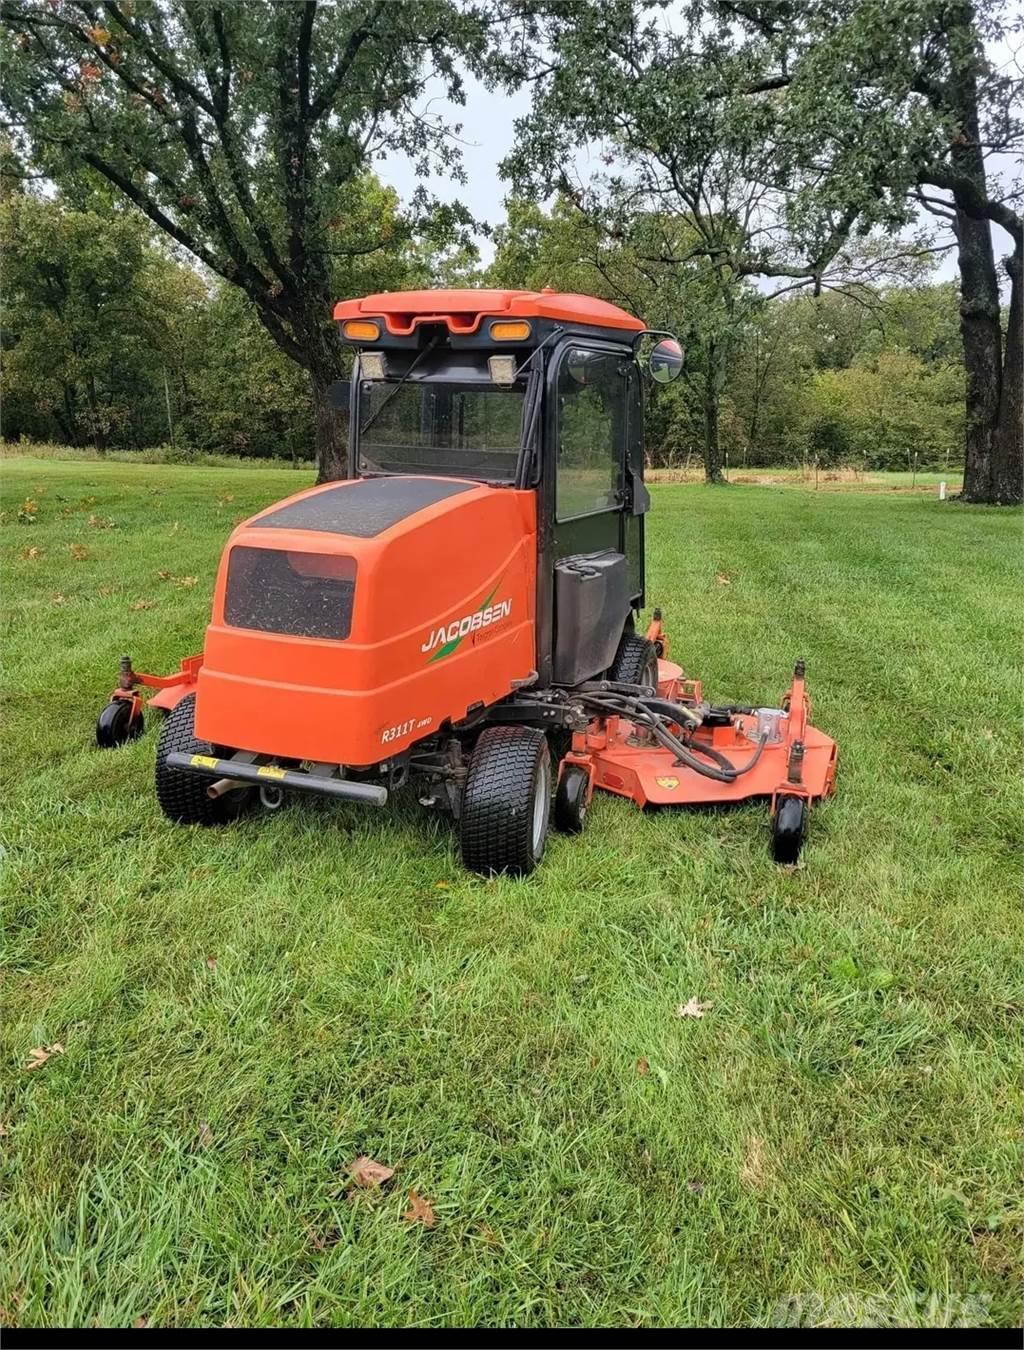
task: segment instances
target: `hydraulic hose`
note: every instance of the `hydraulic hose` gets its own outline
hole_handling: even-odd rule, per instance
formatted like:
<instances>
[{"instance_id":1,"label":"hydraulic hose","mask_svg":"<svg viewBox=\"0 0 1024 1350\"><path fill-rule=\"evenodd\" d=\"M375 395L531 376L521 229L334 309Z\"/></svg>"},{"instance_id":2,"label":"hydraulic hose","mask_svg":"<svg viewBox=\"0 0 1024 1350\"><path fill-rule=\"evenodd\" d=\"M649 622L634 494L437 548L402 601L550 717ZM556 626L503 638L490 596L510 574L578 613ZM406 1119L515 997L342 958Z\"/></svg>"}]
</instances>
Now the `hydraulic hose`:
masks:
<instances>
[{"instance_id":1,"label":"hydraulic hose","mask_svg":"<svg viewBox=\"0 0 1024 1350\"><path fill-rule=\"evenodd\" d=\"M767 740L766 736L759 737L754 752L745 763L736 766L721 752L711 746L684 742L670 730L670 723L695 729L701 722L701 716L693 710L649 694L644 686L613 685L610 681L581 686L579 694L586 709L602 716L623 716L649 730L661 746L671 752L679 763L714 781L730 783L751 770L761 757Z\"/></svg>"}]
</instances>

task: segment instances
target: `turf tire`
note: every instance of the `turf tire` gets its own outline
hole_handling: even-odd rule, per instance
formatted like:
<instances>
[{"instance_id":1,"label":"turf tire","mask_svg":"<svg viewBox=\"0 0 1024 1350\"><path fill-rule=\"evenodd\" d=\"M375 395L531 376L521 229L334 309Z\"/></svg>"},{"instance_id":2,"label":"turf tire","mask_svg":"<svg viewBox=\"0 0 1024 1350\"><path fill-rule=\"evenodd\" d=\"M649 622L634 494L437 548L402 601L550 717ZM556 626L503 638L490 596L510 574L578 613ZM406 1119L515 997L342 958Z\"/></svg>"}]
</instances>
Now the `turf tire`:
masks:
<instances>
[{"instance_id":1,"label":"turf tire","mask_svg":"<svg viewBox=\"0 0 1024 1350\"><path fill-rule=\"evenodd\" d=\"M654 642L633 632L627 632L622 637L614 660L607 674L609 680L622 683L641 685L650 685L657 689L658 679L658 652Z\"/></svg>"},{"instance_id":2,"label":"turf tire","mask_svg":"<svg viewBox=\"0 0 1024 1350\"><path fill-rule=\"evenodd\" d=\"M471 756L460 816L460 840L463 863L468 869L485 875L503 872L522 877L533 871L543 854L551 805L551 758L545 734L538 729L518 725L490 726L481 733Z\"/></svg>"},{"instance_id":3,"label":"turf tire","mask_svg":"<svg viewBox=\"0 0 1024 1350\"><path fill-rule=\"evenodd\" d=\"M161 728L156 754L155 781L157 799L163 813L174 823L190 825L214 826L226 823L236 818L252 800L252 789L235 790L213 800L207 794L208 778L169 768L166 761L169 754L175 753L211 755L217 753L210 744L196 739L194 734L195 694L189 694L182 699L169 714Z\"/></svg>"}]
</instances>

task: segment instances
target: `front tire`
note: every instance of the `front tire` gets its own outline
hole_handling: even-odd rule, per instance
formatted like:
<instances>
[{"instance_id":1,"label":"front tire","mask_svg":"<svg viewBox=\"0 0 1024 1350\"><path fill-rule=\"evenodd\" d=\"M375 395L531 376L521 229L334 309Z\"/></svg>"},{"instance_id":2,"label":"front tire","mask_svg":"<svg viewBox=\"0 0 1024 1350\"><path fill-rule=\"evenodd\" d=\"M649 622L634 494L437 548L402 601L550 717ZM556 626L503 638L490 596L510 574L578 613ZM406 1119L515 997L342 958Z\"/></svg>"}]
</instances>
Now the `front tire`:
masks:
<instances>
[{"instance_id":1,"label":"front tire","mask_svg":"<svg viewBox=\"0 0 1024 1350\"><path fill-rule=\"evenodd\" d=\"M516 876L527 876L540 862L545 846L551 806L551 757L544 732L523 725L490 726L481 733L471 756L460 815L460 839L463 862L468 869L486 875L504 872Z\"/></svg>"},{"instance_id":2,"label":"front tire","mask_svg":"<svg viewBox=\"0 0 1024 1350\"><path fill-rule=\"evenodd\" d=\"M213 755L216 751L208 742L196 740L194 733L195 694L188 694L174 707L161 728L156 755L155 782L157 799L163 813L176 824L211 826L223 824L237 817L252 799L252 789L233 790L215 799L207 795L208 780L204 777L169 768L166 761L169 754L174 753Z\"/></svg>"},{"instance_id":3,"label":"front tire","mask_svg":"<svg viewBox=\"0 0 1024 1350\"><path fill-rule=\"evenodd\" d=\"M654 642L633 632L627 632L622 637L614 661L609 669L607 678L613 682L650 686L656 691L658 686L658 651Z\"/></svg>"}]
</instances>

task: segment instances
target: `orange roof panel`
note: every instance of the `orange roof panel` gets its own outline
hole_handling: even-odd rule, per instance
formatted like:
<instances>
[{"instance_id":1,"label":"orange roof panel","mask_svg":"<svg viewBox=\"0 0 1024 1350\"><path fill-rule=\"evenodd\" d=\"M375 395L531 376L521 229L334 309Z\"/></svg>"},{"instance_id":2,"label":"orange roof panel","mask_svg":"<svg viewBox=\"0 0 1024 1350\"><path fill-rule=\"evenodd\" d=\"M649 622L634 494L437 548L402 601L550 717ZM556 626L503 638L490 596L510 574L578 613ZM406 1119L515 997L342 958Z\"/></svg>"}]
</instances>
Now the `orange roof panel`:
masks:
<instances>
[{"instance_id":1,"label":"orange roof panel","mask_svg":"<svg viewBox=\"0 0 1024 1350\"><path fill-rule=\"evenodd\" d=\"M641 320L612 304L592 297L552 291L549 287L541 291L480 289L426 290L382 293L336 303L333 316L337 321L365 317L382 317L389 332L407 337L419 324L445 322L452 333L475 333L484 318L543 318L579 325L642 332L646 326Z\"/></svg>"}]
</instances>

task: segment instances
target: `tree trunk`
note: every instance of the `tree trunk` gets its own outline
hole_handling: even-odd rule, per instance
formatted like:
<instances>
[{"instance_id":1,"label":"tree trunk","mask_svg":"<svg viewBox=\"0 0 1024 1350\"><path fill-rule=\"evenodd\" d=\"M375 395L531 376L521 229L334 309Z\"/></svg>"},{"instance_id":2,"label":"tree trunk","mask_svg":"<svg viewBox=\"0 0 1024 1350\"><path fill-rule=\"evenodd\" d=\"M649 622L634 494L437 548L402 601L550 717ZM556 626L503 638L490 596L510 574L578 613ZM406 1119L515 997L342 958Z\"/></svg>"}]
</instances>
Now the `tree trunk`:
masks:
<instances>
[{"instance_id":1,"label":"tree trunk","mask_svg":"<svg viewBox=\"0 0 1024 1350\"><path fill-rule=\"evenodd\" d=\"M720 387L717 346L714 342L708 344L703 394L704 450L705 482L719 484L725 481L722 471L722 461L719 436L719 403Z\"/></svg>"},{"instance_id":2,"label":"tree trunk","mask_svg":"<svg viewBox=\"0 0 1024 1350\"><path fill-rule=\"evenodd\" d=\"M1024 503L1024 297L1021 292L1024 287L1024 257L1019 246L1005 264L1011 286L1003 365L1001 395L992 478L993 500L998 504L1011 505Z\"/></svg>"},{"instance_id":3,"label":"tree trunk","mask_svg":"<svg viewBox=\"0 0 1024 1350\"><path fill-rule=\"evenodd\" d=\"M960 325L966 381L966 436L963 498L971 502L990 502L999 418L1002 371L1002 341L997 277L989 221L974 218L958 210L956 225L960 279Z\"/></svg>"},{"instance_id":4,"label":"tree trunk","mask_svg":"<svg viewBox=\"0 0 1024 1350\"><path fill-rule=\"evenodd\" d=\"M979 216L972 196L988 197L977 97L977 37L972 6L966 6L963 26L952 35L963 40L949 43L953 66L952 88L960 125L950 153L953 170L973 186L975 193L953 192L960 278L960 322L966 380L966 437L963 500L994 505L1020 504L1024 490L1024 450L1021 420L1021 341L1020 248L1007 263L1011 279L1011 299L1005 352L1000 322L1000 299L990 220Z\"/></svg>"},{"instance_id":5,"label":"tree trunk","mask_svg":"<svg viewBox=\"0 0 1024 1350\"><path fill-rule=\"evenodd\" d=\"M325 333L321 331L313 339L309 365L314 421L315 446L317 462L317 483L324 483L350 477L348 459L348 421L332 406L328 392L332 383L342 376L341 349L333 332Z\"/></svg>"}]
</instances>

